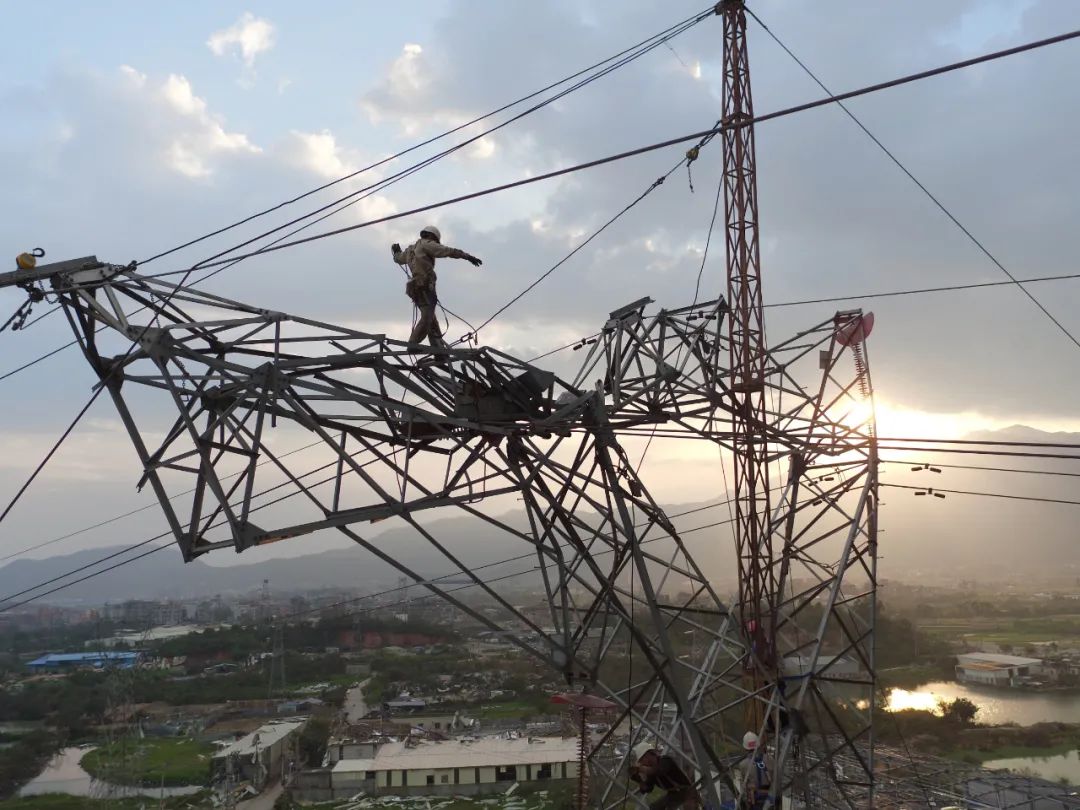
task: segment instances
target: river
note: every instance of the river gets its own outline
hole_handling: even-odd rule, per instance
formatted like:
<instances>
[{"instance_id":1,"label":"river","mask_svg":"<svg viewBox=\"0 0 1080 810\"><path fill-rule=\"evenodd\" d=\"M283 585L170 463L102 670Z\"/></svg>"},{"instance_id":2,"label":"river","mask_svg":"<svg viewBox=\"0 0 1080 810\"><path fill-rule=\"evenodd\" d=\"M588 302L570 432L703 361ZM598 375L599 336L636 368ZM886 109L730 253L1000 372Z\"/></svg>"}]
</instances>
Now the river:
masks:
<instances>
[{"instance_id":1,"label":"river","mask_svg":"<svg viewBox=\"0 0 1080 810\"><path fill-rule=\"evenodd\" d=\"M931 682L910 690L895 688L890 691L888 709L894 711L909 709L935 710L939 700L951 701L959 697L967 698L980 707L975 719L977 723L993 725L1011 723L1026 725L1042 722L1080 723L1080 700L1075 692L1035 692L975 686L950 682Z\"/></svg>"},{"instance_id":2,"label":"river","mask_svg":"<svg viewBox=\"0 0 1080 810\"><path fill-rule=\"evenodd\" d=\"M1037 776L1053 781L1065 781L1072 785L1080 785L1080 751L1073 750L1064 754L1044 757L1031 757L1009 758L983 762L983 767L991 769L1005 769L1021 772L1029 772Z\"/></svg>"},{"instance_id":3,"label":"river","mask_svg":"<svg viewBox=\"0 0 1080 810\"><path fill-rule=\"evenodd\" d=\"M160 788L156 787L138 788L111 784L95 780L81 767L80 761L92 748L69 747L61 750L39 775L20 790L18 795L25 796L48 793L61 793L80 796L121 797L141 795L158 796L177 796L194 794L203 788L196 786Z\"/></svg>"}]
</instances>

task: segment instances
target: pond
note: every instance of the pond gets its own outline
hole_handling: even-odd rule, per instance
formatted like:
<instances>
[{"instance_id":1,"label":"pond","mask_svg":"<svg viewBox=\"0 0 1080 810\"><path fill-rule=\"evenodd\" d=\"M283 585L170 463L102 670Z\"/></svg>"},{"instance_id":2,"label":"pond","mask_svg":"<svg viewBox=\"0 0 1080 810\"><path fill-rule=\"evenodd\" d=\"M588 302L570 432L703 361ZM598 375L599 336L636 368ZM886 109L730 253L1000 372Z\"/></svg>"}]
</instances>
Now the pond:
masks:
<instances>
[{"instance_id":1,"label":"pond","mask_svg":"<svg viewBox=\"0 0 1080 810\"><path fill-rule=\"evenodd\" d=\"M202 789L198 786L160 788L156 787L139 788L109 784L92 778L80 765L80 761L92 748L69 747L61 750L38 776L19 791L20 797L48 793L62 793L71 795L103 797L121 797L141 795L160 796L177 796L194 794Z\"/></svg>"},{"instance_id":2,"label":"pond","mask_svg":"<svg viewBox=\"0 0 1080 810\"><path fill-rule=\"evenodd\" d=\"M910 690L895 688L890 690L888 708L891 712L909 709L936 710L939 699L949 702L959 697L967 698L980 707L975 722L986 724L999 724L1012 723L1027 725L1042 722L1080 723L1080 700L1074 692L1035 692L976 686L951 682L931 682Z\"/></svg>"},{"instance_id":3,"label":"pond","mask_svg":"<svg viewBox=\"0 0 1080 810\"><path fill-rule=\"evenodd\" d=\"M1080 785L1080 752L1075 750L1063 754L1044 757L1023 757L1009 758L987 761L982 766L991 769L1006 769L1019 772L1030 773L1042 778L1056 782L1065 781L1072 785Z\"/></svg>"}]
</instances>

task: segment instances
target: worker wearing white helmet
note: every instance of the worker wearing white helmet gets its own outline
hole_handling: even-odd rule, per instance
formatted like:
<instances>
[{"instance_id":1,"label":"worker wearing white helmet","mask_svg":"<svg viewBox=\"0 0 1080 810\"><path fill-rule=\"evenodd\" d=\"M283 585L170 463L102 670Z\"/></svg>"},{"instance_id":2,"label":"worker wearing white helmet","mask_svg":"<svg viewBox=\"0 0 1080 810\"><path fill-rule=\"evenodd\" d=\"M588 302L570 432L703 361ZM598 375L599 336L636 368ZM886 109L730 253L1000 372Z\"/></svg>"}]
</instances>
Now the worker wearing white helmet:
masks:
<instances>
[{"instance_id":1,"label":"worker wearing white helmet","mask_svg":"<svg viewBox=\"0 0 1080 810\"><path fill-rule=\"evenodd\" d=\"M747 731L742 738L743 748L747 753L739 780L735 783L740 792L739 807L748 810L758 810L766 805L770 794L771 778L766 752L761 746L758 734L752 731Z\"/></svg>"},{"instance_id":2,"label":"worker wearing white helmet","mask_svg":"<svg viewBox=\"0 0 1080 810\"><path fill-rule=\"evenodd\" d=\"M435 264L436 258L453 258L467 260L477 267L483 263L480 259L464 251L441 244L441 233L437 227L430 225L422 229L418 240L403 250L397 242L391 246L395 263L408 265L411 277L406 286L406 293L419 311L417 320L409 340L411 345L419 345L426 337L432 346L446 346L436 314L437 302Z\"/></svg>"},{"instance_id":3,"label":"worker wearing white helmet","mask_svg":"<svg viewBox=\"0 0 1080 810\"><path fill-rule=\"evenodd\" d=\"M638 784L638 793L645 795L658 788L664 791L662 796L649 804L650 810L674 810L679 807L688 810L695 810L700 807L700 799L691 781L671 756L663 755L648 742L639 742L632 750L634 761L630 768L629 778Z\"/></svg>"}]
</instances>

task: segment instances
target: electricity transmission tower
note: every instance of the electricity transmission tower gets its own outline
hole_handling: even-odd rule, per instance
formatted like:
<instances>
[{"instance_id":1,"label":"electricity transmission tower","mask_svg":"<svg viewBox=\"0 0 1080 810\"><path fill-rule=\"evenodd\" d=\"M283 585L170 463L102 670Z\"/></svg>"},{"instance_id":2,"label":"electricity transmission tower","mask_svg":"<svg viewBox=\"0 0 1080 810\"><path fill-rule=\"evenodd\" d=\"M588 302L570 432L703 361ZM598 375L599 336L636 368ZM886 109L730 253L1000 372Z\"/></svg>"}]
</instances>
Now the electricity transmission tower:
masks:
<instances>
[{"instance_id":1,"label":"electricity transmission tower","mask_svg":"<svg viewBox=\"0 0 1080 810\"><path fill-rule=\"evenodd\" d=\"M629 435L698 439L730 453L738 435L731 423L741 404L724 361L731 351L723 299L646 315L647 298L614 311L573 378L566 380L491 348L434 350L420 359L398 340L239 303L89 258L38 268L63 306L87 359L113 402L143 465L141 484L152 487L185 560L225 547L238 550L334 528L398 571L564 675L567 682L616 703L636 735L661 745L699 778L702 791L719 802L744 776L731 762L750 716L762 716L763 739L776 738L777 784L839 797L853 791L829 767L840 750L865 764L873 669L871 650L876 476L868 368L862 340L869 319L856 312L841 313L770 347L762 366L767 405L763 443L782 483L761 543L775 549L766 571L776 585L766 650L747 637L740 605L728 606L717 584L727 570L714 542L684 535L651 496L621 442ZM525 559L520 574L543 589L548 615L543 623L516 605L507 590L523 580L490 576L426 527L426 511L449 507L499 532L506 555ZM413 529L455 573L497 608L480 610L364 534L364 525L392 516ZM302 474L268 442L274 425L303 429L319 439L330 462ZM592 758L594 801L602 807L623 801L626 767L599 747ZM519 497L525 505L524 525L503 516Z\"/></svg>"},{"instance_id":2,"label":"electricity transmission tower","mask_svg":"<svg viewBox=\"0 0 1080 810\"><path fill-rule=\"evenodd\" d=\"M568 684L616 705L619 720L590 754L592 804L611 809L627 801L627 756L615 757L609 737L626 728L676 758L714 808L755 786L754 764L741 751L744 733L756 732L770 764L765 807L866 807L873 801L874 618L876 593L877 448L866 338L874 321L860 311L841 312L768 346L762 309L756 181L745 13L740 0L722 0L716 11L725 19L723 141L727 286L724 298L652 313L646 298L613 311L574 375L566 379L490 347L433 349L417 354L398 340L234 301L88 257L0 276L0 286L48 284L129 435L143 467L140 485L152 488L185 561L221 548L245 549L333 528L414 582L561 674ZM628 437L703 441L732 459L734 481L728 516L734 536L734 562L716 538L681 529L653 497L623 445ZM497 533L500 555L520 561L520 569L491 573L429 527L428 511L450 509ZM392 517L426 542L457 585L431 578L366 533L366 525ZM321 443L324 465L305 473L273 446L273 430L305 431ZM544 619L519 606L511 591L525 583L543 590ZM484 610L456 594L467 585L487 599ZM505 516L522 503L523 522Z\"/></svg>"}]
</instances>

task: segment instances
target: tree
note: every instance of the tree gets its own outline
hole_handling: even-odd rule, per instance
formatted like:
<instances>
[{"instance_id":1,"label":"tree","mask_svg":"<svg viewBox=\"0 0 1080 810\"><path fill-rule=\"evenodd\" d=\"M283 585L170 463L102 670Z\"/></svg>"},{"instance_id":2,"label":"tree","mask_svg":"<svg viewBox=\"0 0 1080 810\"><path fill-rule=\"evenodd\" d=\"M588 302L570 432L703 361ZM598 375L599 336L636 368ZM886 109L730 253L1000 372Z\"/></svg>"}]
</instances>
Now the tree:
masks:
<instances>
[{"instance_id":1,"label":"tree","mask_svg":"<svg viewBox=\"0 0 1080 810\"><path fill-rule=\"evenodd\" d=\"M939 701L939 708L944 719L949 722L964 726L971 725L979 709L975 703L965 697L958 697L951 702Z\"/></svg>"},{"instance_id":2,"label":"tree","mask_svg":"<svg viewBox=\"0 0 1080 810\"><path fill-rule=\"evenodd\" d=\"M326 751L327 744L330 733L330 718L325 715L316 715L309 720L300 733L299 742L299 750L301 758L309 767L317 767L321 764Z\"/></svg>"}]
</instances>

